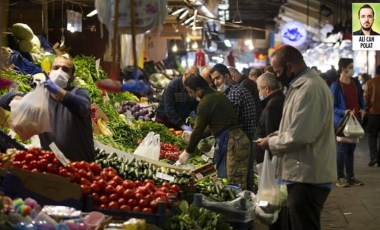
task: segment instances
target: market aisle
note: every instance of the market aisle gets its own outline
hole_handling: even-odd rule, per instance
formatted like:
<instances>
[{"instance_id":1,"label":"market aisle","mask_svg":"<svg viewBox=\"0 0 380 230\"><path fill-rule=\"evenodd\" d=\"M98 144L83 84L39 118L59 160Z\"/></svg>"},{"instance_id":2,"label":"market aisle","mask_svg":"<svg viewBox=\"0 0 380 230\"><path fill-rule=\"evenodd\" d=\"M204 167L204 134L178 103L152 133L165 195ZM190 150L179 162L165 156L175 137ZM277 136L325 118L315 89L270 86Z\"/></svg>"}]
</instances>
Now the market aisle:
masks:
<instances>
[{"instance_id":1,"label":"market aisle","mask_svg":"<svg viewBox=\"0 0 380 230\"><path fill-rule=\"evenodd\" d=\"M380 223L380 167L368 167L369 155L367 137L364 137L359 143L355 152L355 168L356 177L365 183L365 186L360 186L344 188L339 188L335 186L329 196L322 213L321 221L323 230L336 229L348 229L353 230L359 229L372 230L379 229Z\"/></svg>"}]
</instances>

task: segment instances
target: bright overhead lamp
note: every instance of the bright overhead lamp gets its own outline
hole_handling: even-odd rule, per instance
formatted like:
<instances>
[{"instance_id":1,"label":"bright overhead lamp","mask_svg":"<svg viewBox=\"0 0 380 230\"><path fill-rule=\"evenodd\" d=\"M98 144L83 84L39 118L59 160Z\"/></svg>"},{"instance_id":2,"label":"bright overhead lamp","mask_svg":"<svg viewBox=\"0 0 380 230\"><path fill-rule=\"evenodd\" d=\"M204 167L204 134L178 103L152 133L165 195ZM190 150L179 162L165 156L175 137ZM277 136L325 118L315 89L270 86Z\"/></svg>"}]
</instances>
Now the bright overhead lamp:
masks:
<instances>
[{"instance_id":1,"label":"bright overhead lamp","mask_svg":"<svg viewBox=\"0 0 380 230\"><path fill-rule=\"evenodd\" d=\"M96 9L92 11L85 16L87 17L91 17L97 14L97 10Z\"/></svg>"},{"instance_id":2,"label":"bright overhead lamp","mask_svg":"<svg viewBox=\"0 0 380 230\"><path fill-rule=\"evenodd\" d=\"M228 48L232 47L231 41L229 39L225 39L224 41L224 45L225 43L226 47L230 47Z\"/></svg>"},{"instance_id":3,"label":"bright overhead lamp","mask_svg":"<svg viewBox=\"0 0 380 230\"><path fill-rule=\"evenodd\" d=\"M189 11L187 8L186 11L181 14L179 18L181 21L183 19L188 15Z\"/></svg>"},{"instance_id":4,"label":"bright overhead lamp","mask_svg":"<svg viewBox=\"0 0 380 230\"><path fill-rule=\"evenodd\" d=\"M188 8L181 8L177 10L170 14L174 16L179 14L187 9Z\"/></svg>"}]
</instances>

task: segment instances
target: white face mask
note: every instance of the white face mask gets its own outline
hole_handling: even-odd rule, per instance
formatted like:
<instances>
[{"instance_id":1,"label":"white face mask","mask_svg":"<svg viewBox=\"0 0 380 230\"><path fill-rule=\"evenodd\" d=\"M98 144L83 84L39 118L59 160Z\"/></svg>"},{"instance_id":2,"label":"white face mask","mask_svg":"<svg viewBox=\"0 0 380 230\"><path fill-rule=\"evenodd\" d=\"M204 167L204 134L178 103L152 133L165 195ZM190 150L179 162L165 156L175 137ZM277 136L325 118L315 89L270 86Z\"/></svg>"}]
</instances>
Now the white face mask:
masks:
<instances>
[{"instance_id":1,"label":"white face mask","mask_svg":"<svg viewBox=\"0 0 380 230\"><path fill-rule=\"evenodd\" d=\"M201 101L201 98L200 97L196 97L196 101L199 101L197 102Z\"/></svg>"},{"instance_id":2,"label":"white face mask","mask_svg":"<svg viewBox=\"0 0 380 230\"><path fill-rule=\"evenodd\" d=\"M265 99L263 95L260 95L259 97L260 101L263 101Z\"/></svg>"},{"instance_id":3,"label":"white face mask","mask_svg":"<svg viewBox=\"0 0 380 230\"><path fill-rule=\"evenodd\" d=\"M353 69L349 69L347 73L346 74L347 77L352 77L354 74L354 70Z\"/></svg>"},{"instance_id":4,"label":"white face mask","mask_svg":"<svg viewBox=\"0 0 380 230\"><path fill-rule=\"evenodd\" d=\"M218 91L223 92L229 87L224 83L218 87L217 88Z\"/></svg>"},{"instance_id":5,"label":"white face mask","mask_svg":"<svg viewBox=\"0 0 380 230\"><path fill-rule=\"evenodd\" d=\"M56 70L52 70L49 75L49 77L51 80L52 81L60 87L62 88L66 88L68 84L69 77L67 73L65 72L60 68L61 69Z\"/></svg>"}]
</instances>

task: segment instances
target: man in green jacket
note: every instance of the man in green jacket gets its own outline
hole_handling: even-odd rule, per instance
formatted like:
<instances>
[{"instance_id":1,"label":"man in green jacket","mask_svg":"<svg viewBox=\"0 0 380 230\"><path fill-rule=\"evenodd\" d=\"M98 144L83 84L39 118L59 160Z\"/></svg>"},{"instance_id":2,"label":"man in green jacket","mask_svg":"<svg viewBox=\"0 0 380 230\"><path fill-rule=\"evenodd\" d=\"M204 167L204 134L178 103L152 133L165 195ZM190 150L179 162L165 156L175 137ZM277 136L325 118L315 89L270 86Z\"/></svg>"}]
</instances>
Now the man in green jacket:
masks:
<instances>
[{"instance_id":1,"label":"man in green jacket","mask_svg":"<svg viewBox=\"0 0 380 230\"><path fill-rule=\"evenodd\" d=\"M237 116L234 109L226 96L221 92L216 91L210 88L205 80L201 76L195 75L190 75L185 81L185 87L190 96L194 98L201 98L197 110L197 117L195 121L195 125L188 144L185 151L181 154L178 162L184 164L195 150L199 141L210 133L216 138L216 144L214 156L214 160L218 173L218 177L223 178L227 178L230 183L240 184L244 190L247 186L247 178L248 158L250 151L250 143L248 138L239 126Z\"/></svg>"}]
</instances>

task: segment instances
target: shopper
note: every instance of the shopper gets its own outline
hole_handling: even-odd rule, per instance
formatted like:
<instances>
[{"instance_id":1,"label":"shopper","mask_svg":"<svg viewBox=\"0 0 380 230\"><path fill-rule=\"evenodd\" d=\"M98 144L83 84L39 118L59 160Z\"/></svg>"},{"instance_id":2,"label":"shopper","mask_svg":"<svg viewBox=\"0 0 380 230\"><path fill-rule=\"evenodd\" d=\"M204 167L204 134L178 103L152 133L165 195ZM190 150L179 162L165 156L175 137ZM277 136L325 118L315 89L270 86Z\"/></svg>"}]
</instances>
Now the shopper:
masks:
<instances>
[{"instance_id":1,"label":"shopper","mask_svg":"<svg viewBox=\"0 0 380 230\"><path fill-rule=\"evenodd\" d=\"M242 87L246 88L251 94L254 100L254 104L256 109L256 117L260 117L260 116L262 109L261 107L259 95L256 82L252 80L251 81L248 77L244 77L235 67L228 67L228 69L231 75L232 81L238 84Z\"/></svg>"},{"instance_id":2,"label":"shopper","mask_svg":"<svg viewBox=\"0 0 380 230\"><path fill-rule=\"evenodd\" d=\"M357 79L352 77L354 72L353 67L353 59L347 58L341 58L338 63L339 79L330 86L330 88L334 98L334 122L337 126L346 113L353 111L358 120L361 120L365 113L364 108L364 100L362 88L360 83ZM363 185L363 183L356 178L354 174L354 152L356 147L356 143L348 143L338 140L337 143L337 168L338 180L336 184L339 187L348 187L351 185ZM343 172L345 168L346 174Z\"/></svg>"},{"instance_id":3,"label":"shopper","mask_svg":"<svg viewBox=\"0 0 380 230\"><path fill-rule=\"evenodd\" d=\"M259 68L252 68L249 73L248 78L253 81L256 82L257 78L264 72Z\"/></svg>"},{"instance_id":4,"label":"shopper","mask_svg":"<svg viewBox=\"0 0 380 230\"><path fill-rule=\"evenodd\" d=\"M40 134L39 137L42 148L49 150L49 146L53 141L69 160L74 161L83 161L91 162L95 160L95 156L91 118L91 102L86 90L72 85L74 78L75 67L71 58L66 54L58 57L53 61L49 77L44 83L46 89L50 92L49 103L50 120L52 128L52 132L44 133ZM1 97L0 102L0 106L9 110L9 103L14 99L21 99L19 94L9 93Z\"/></svg>"},{"instance_id":5,"label":"shopper","mask_svg":"<svg viewBox=\"0 0 380 230\"><path fill-rule=\"evenodd\" d=\"M196 110L198 103L194 98L190 98L186 91L184 86L184 82L187 76L191 74L199 74L199 69L195 66L190 66L185 72L182 77L176 78L170 81L168 85L164 91L158 107L156 111L156 122L162 123L170 128L174 128L177 130L190 131L193 129L188 125L186 124L186 120L192 112Z\"/></svg>"},{"instance_id":6,"label":"shopper","mask_svg":"<svg viewBox=\"0 0 380 230\"><path fill-rule=\"evenodd\" d=\"M209 84L210 88L215 89L216 89L216 86L214 84L210 74L211 68L211 67L207 65L208 66L203 67L201 73L201 77L203 77L205 81Z\"/></svg>"},{"instance_id":7,"label":"shopper","mask_svg":"<svg viewBox=\"0 0 380 230\"><path fill-rule=\"evenodd\" d=\"M367 110L367 131L369 135L368 141L370 153L370 161L368 165L371 167L377 163L380 168L380 152L378 140L379 136L380 128L380 73L380 64L376 68L376 73L375 78L369 80L366 85L367 85L364 92L365 102Z\"/></svg>"},{"instance_id":8,"label":"shopper","mask_svg":"<svg viewBox=\"0 0 380 230\"><path fill-rule=\"evenodd\" d=\"M319 77L317 73L307 67L300 51L288 44L277 49L272 56L272 64L278 80L289 89L284 104L283 113L278 132L263 138L258 144L261 148L270 150L273 155L278 157L276 165L276 177L287 186L288 197L287 204L290 222L293 230L314 229L320 229L320 213L332 187L332 182L336 180L336 173L335 140L333 121L333 100L328 88L323 79Z\"/></svg>"},{"instance_id":9,"label":"shopper","mask_svg":"<svg viewBox=\"0 0 380 230\"><path fill-rule=\"evenodd\" d=\"M186 163L191 154L195 151L197 145L202 138L209 136L210 132L216 139L216 145L214 155L214 161L218 173L218 177L223 178L228 178L229 183L240 184L243 189L247 189L247 171L248 165L247 158L249 157L250 149L249 139L239 126L238 119L234 109L227 97L222 93L211 89L202 77L194 75L190 75L185 81L185 86L187 91L192 98L200 98L200 102L197 111L197 116L195 122L195 126L186 149L180 156L178 162L182 164Z\"/></svg>"},{"instance_id":10,"label":"shopper","mask_svg":"<svg viewBox=\"0 0 380 230\"><path fill-rule=\"evenodd\" d=\"M257 86L259 94L262 99L263 110L259 120L258 126L256 130L254 139L264 138L278 130L282 116L283 105L284 103L285 97L281 90L279 82L276 78L275 74L269 72L265 72L257 80ZM253 150L254 158L257 163L262 163L264 159L264 155L265 151L257 146L257 144L253 141Z\"/></svg>"},{"instance_id":11,"label":"shopper","mask_svg":"<svg viewBox=\"0 0 380 230\"><path fill-rule=\"evenodd\" d=\"M238 116L239 125L247 135L251 142L252 142L259 118L259 113L255 104L255 101L250 92L245 88L234 82L230 73L228 69L225 65L221 64L217 64L212 67L211 72L211 76L213 80L219 91L223 92L227 97L232 104ZM253 188L254 175L253 168L254 162L252 153L250 152L248 162L248 179L249 183L248 190L252 190Z\"/></svg>"}]
</instances>

